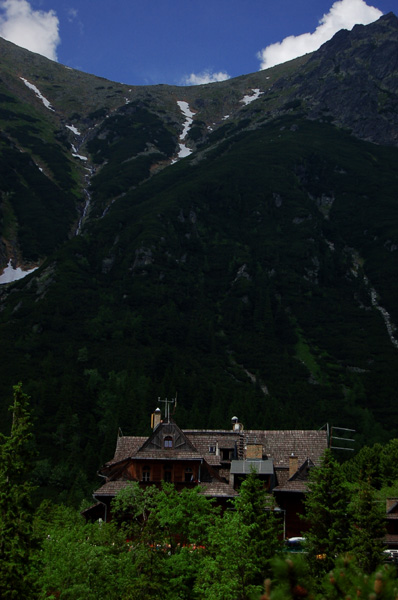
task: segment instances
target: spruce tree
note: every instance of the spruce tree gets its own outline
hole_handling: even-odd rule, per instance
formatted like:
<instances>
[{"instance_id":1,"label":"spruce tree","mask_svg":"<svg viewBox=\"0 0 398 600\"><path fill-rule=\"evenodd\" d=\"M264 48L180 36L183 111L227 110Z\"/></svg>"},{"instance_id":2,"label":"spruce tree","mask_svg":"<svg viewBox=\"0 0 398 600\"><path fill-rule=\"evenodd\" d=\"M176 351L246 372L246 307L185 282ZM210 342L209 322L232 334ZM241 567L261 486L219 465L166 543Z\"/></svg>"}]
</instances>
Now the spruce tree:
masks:
<instances>
[{"instance_id":1,"label":"spruce tree","mask_svg":"<svg viewBox=\"0 0 398 600\"><path fill-rule=\"evenodd\" d=\"M277 519L273 510L274 504L273 497L267 493L263 483L259 478L256 471L252 471L241 485L238 496L235 501L235 508L241 516L243 523L249 527L251 539L250 550L253 556L254 563L257 564L259 572L259 578L258 582L261 583L267 571L270 559L274 557L277 553L281 551L282 544L281 539L282 534L280 521Z\"/></svg>"},{"instance_id":2,"label":"spruce tree","mask_svg":"<svg viewBox=\"0 0 398 600\"><path fill-rule=\"evenodd\" d=\"M354 496L351 508L352 519L350 544L352 553L359 565L362 571L368 574L372 573L379 565L382 562L383 556L385 528L385 514L382 510L381 504L375 500L375 493L368 478L359 479L357 492Z\"/></svg>"},{"instance_id":3,"label":"spruce tree","mask_svg":"<svg viewBox=\"0 0 398 600\"><path fill-rule=\"evenodd\" d=\"M331 452L328 448L323 455L320 467L313 469L310 474L309 491L305 501L306 513L305 517L310 528L306 533L306 542L307 556L314 574L320 574L330 571L334 564L335 558L349 548L349 526L348 507L350 499L350 494L340 466L333 457Z\"/></svg>"},{"instance_id":4,"label":"spruce tree","mask_svg":"<svg viewBox=\"0 0 398 600\"><path fill-rule=\"evenodd\" d=\"M26 479L31 466L31 460L33 456L31 424L28 408L29 404L29 398L22 390L22 383L14 387L13 405L9 408L12 413L12 423L10 436L0 435L0 597L4 600L19 598L28 599L34 597L30 575L30 562L33 543L33 519L32 496L33 487Z\"/></svg>"}]
</instances>

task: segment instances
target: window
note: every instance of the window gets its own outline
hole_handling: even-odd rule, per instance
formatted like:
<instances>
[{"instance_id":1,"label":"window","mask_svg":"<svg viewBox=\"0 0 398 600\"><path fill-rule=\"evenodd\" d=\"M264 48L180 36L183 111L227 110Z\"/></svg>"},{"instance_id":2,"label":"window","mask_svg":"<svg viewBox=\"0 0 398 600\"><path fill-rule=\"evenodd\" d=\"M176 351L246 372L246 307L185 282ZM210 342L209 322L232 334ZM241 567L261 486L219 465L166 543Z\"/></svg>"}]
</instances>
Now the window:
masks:
<instances>
[{"instance_id":1,"label":"window","mask_svg":"<svg viewBox=\"0 0 398 600\"><path fill-rule=\"evenodd\" d=\"M209 453L214 454L216 453L216 446L209 446Z\"/></svg>"},{"instance_id":2,"label":"window","mask_svg":"<svg viewBox=\"0 0 398 600\"><path fill-rule=\"evenodd\" d=\"M142 473L142 481L145 482L149 482L150 480L150 468L148 467L144 467Z\"/></svg>"},{"instance_id":3,"label":"window","mask_svg":"<svg viewBox=\"0 0 398 600\"><path fill-rule=\"evenodd\" d=\"M193 476L193 472L192 468L188 467L185 470L185 482L193 482L194 480Z\"/></svg>"},{"instance_id":4,"label":"window","mask_svg":"<svg viewBox=\"0 0 398 600\"><path fill-rule=\"evenodd\" d=\"M172 471L169 469L165 469L164 474L164 481L167 482L171 482L172 480Z\"/></svg>"},{"instance_id":5,"label":"window","mask_svg":"<svg viewBox=\"0 0 398 600\"><path fill-rule=\"evenodd\" d=\"M173 446L173 440L171 436L166 436L164 439L164 448L172 448Z\"/></svg>"}]
</instances>

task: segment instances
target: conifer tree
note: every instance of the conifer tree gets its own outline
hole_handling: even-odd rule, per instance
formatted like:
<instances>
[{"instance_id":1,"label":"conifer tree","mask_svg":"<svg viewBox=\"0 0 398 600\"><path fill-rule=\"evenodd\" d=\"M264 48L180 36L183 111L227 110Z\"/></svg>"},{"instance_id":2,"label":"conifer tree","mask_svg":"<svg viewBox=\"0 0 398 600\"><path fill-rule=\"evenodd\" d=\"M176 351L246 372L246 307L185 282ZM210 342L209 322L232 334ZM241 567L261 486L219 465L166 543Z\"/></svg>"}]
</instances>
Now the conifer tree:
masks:
<instances>
[{"instance_id":1,"label":"conifer tree","mask_svg":"<svg viewBox=\"0 0 398 600\"><path fill-rule=\"evenodd\" d=\"M383 539L385 534L385 515L382 511L381 504L375 500L375 493L368 478L364 478L359 480L357 492L354 496L351 508L352 517L351 536L350 544L352 553L364 573L370 574L378 567L382 560L384 545Z\"/></svg>"},{"instance_id":2,"label":"conifer tree","mask_svg":"<svg viewBox=\"0 0 398 600\"><path fill-rule=\"evenodd\" d=\"M273 510L274 502L273 497L267 493L263 483L259 478L256 472L252 471L240 487L239 494L235 501L235 508L241 516L244 524L248 526L251 538L250 551L253 555L253 560L257 564L261 579L257 582L261 582L267 570L269 560L275 556L281 549L281 528L280 523L277 519Z\"/></svg>"},{"instance_id":3,"label":"conifer tree","mask_svg":"<svg viewBox=\"0 0 398 600\"><path fill-rule=\"evenodd\" d=\"M327 449L322 458L320 467L312 469L310 477L309 490L305 503L306 513L305 517L309 525L309 529L306 533L306 546L308 559L314 573L318 575L330 571L334 564L336 556L346 551L349 547L349 526L348 507L350 499L350 494L340 466L333 457L331 451Z\"/></svg>"},{"instance_id":4,"label":"conifer tree","mask_svg":"<svg viewBox=\"0 0 398 600\"><path fill-rule=\"evenodd\" d=\"M0 597L4 600L19 598L29 599L33 597L32 584L30 577L30 562L33 543L33 521L32 494L33 488L27 479L33 456L31 424L29 410L29 398L22 390L22 384L14 386L13 405L9 408L12 413L12 423L10 436L0 435Z\"/></svg>"}]
</instances>

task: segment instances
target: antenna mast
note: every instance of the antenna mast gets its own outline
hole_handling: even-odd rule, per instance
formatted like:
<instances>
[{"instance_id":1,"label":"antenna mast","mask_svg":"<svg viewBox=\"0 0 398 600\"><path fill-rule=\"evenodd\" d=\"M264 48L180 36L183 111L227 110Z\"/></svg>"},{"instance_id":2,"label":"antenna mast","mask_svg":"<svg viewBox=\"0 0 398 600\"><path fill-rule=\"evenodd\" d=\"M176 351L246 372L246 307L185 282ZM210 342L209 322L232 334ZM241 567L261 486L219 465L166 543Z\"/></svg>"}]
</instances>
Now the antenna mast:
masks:
<instances>
[{"instance_id":1,"label":"antenna mast","mask_svg":"<svg viewBox=\"0 0 398 600\"><path fill-rule=\"evenodd\" d=\"M161 402L165 403L165 422L169 422L170 420L170 406L174 404L175 407L177 403L177 398L174 398L170 400L166 399L162 400L159 396L158 401Z\"/></svg>"}]
</instances>

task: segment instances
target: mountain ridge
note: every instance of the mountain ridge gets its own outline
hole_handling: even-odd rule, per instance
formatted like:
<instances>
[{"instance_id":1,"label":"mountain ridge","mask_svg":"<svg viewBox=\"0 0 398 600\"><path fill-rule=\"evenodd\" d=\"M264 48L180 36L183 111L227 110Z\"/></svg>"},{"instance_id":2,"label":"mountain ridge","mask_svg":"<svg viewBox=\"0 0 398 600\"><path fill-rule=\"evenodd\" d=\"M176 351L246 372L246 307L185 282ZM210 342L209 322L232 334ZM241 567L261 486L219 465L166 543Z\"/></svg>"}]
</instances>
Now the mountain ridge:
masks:
<instances>
[{"instance_id":1,"label":"mountain ridge","mask_svg":"<svg viewBox=\"0 0 398 600\"><path fill-rule=\"evenodd\" d=\"M10 55L0 67L0 118L1 264L40 266L25 278L0 287L0 386L5 399L13 383L22 379L31 396L38 423L39 459L33 473L48 494L73 495L77 479L83 483L111 453L119 426L127 433L147 433L156 398L179 392L178 423L184 427L224 427L235 413L248 428L311 428L328 423L357 429L357 445L397 435L396 417L398 293L397 270L398 232L397 63L398 19L391 13L371 25L340 33L317 52L268 70L219 83L192 87L154 86L137 89L76 72L40 57L30 64L27 50L12 60L14 48L6 44ZM7 422L6 403L0 405L3 424ZM182 144L190 154L178 160Z\"/></svg>"}]
</instances>

